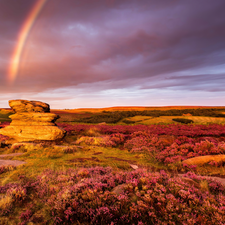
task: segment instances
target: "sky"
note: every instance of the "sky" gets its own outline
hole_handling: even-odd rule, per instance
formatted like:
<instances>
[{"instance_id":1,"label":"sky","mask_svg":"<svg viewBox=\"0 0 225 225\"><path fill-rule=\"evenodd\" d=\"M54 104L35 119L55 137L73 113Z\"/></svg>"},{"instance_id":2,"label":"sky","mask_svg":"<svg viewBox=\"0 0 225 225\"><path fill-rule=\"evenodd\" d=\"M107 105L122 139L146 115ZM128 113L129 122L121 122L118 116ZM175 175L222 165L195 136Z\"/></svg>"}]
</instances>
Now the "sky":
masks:
<instances>
[{"instance_id":1,"label":"sky","mask_svg":"<svg viewBox=\"0 0 225 225\"><path fill-rule=\"evenodd\" d=\"M186 1L178 0L56 0L0 0L0 107L8 107L8 100L15 99L38 100L50 104L51 108L59 109L92 108L119 106L173 106L178 105L225 106L225 0L190 0ZM12 68L17 68L12 74Z\"/></svg>"}]
</instances>

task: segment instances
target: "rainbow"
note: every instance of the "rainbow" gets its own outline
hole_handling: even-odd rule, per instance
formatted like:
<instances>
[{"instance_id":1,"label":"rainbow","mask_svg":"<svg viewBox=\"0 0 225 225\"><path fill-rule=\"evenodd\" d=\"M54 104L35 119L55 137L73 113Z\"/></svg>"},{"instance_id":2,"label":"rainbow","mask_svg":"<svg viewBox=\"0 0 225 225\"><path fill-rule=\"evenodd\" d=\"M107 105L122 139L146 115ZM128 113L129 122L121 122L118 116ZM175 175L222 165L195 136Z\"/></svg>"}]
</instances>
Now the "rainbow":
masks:
<instances>
[{"instance_id":1,"label":"rainbow","mask_svg":"<svg viewBox=\"0 0 225 225\"><path fill-rule=\"evenodd\" d=\"M45 4L48 0L37 0L33 7L32 8L25 21L23 24L19 33L17 43L15 49L14 49L11 61L8 72L8 75L7 75L9 83L13 83L18 73L19 66L22 53L24 45L26 41L30 31L36 20L38 16Z\"/></svg>"}]
</instances>

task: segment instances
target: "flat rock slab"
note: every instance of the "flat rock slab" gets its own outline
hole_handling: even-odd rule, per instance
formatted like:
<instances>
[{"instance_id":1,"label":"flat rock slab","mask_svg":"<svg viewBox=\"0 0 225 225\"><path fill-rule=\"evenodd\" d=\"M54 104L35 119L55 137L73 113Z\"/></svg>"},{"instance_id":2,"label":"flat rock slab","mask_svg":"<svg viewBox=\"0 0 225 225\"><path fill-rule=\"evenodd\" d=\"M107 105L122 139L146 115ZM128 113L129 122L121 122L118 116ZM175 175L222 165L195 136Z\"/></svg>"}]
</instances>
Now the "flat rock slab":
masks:
<instances>
[{"instance_id":1,"label":"flat rock slab","mask_svg":"<svg viewBox=\"0 0 225 225\"><path fill-rule=\"evenodd\" d=\"M21 165L26 164L26 162L17 160L0 160L0 166L17 166Z\"/></svg>"},{"instance_id":2,"label":"flat rock slab","mask_svg":"<svg viewBox=\"0 0 225 225\"><path fill-rule=\"evenodd\" d=\"M225 155L207 155L205 156L201 156L190 158L186 160L185 159L182 163L184 164L193 165L203 165L212 161L214 161L218 163L223 162L225 162Z\"/></svg>"},{"instance_id":3,"label":"flat rock slab","mask_svg":"<svg viewBox=\"0 0 225 225\"><path fill-rule=\"evenodd\" d=\"M19 156L25 154L23 153L12 153L10 154L4 154L0 155L0 158L2 158L10 156Z\"/></svg>"}]
</instances>

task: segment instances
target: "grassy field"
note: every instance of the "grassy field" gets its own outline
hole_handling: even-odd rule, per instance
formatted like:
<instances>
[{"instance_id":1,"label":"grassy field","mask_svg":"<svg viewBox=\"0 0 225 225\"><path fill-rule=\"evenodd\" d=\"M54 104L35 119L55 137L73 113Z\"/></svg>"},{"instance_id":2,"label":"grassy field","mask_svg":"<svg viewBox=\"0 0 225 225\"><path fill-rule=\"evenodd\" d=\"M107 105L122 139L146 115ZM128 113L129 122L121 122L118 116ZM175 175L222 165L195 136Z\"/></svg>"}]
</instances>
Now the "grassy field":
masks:
<instances>
[{"instance_id":1,"label":"grassy field","mask_svg":"<svg viewBox=\"0 0 225 225\"><path fill-rule=\"evenodd\" d=\"M205 124L205 125L213 123L218 124L225 124L225 118L212 117L194 116L165 116L157 117L139 116L134 116L136 117L125 118L128 120L135 122L134 124L142 124L146 125L155 124L180 124L177 122L173 121L174 118L178 118L189 119L193 121L195 125L196 124ZM122 124L121 121L120 124Z\"/></svg>"}]
</instances>

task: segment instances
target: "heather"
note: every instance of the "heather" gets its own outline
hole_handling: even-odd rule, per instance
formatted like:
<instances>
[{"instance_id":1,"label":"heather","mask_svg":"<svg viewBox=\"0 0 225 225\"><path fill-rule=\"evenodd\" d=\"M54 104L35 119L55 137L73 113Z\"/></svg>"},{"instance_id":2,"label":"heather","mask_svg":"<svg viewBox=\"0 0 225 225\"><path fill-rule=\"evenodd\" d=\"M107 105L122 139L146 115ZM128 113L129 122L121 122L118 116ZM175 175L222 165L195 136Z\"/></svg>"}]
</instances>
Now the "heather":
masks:
<instances>
[{"instance_id":1,"label":"heather","mask_svg":"<svg viewBox=\"0 0 225 225\"><path fill-rule=\"evenodd\" d=\"M204 179L192 173L187 173L184 178L173 176L163 171L157 173L142 169L134 171L115 171L108 167L97 167L93 168L84 168L63 170L46 170L36 178L30 179L24 176L20 176L18 183L11 183L0 187L0 191L3 196L0 203L1 222L12 213L16 216L14 220L18 224L26 224L29 222L44 224L223 224L225 217L225 188L219 183L210 179ZM201 185L205 182L206 185Z\"/></svg>"},{"instance_id":2,"label":"heather","mask_svg":"<svg viewBox=\"0 0 225 225\"><path fill-rule=\"evenodd\" d=\"M68 133L79 134L84 131L88 131L89 129L94 127L98 129L102 134L110 134L114 133L131 134L138 131L146 131L152 134L161 135L187 136L189 137L210 136L224 136L225 134L225 125L216 124L204 125L181 125L177 124L161 125L149 125L151 126L143 125L105 125L107 124L99 125L74 124L74 125L62 123L58 123L58 126L63 127Z\"/></svg>"},{"instance_id":3,"label":"heather","mask_svg":"<svg viewBox=\"0 0 225 225\"><path fill-rule=\"evenodd\" d=\"M79 138L77 139L76 144L92 145L108 147L118 147L129 150L131 152L142 153L144 152L148 154L157 161L165 164L166 165L180 162L186 159L198 156L211 155L225 154L225 140L224 136L225 132L225 126L216 124L208 125L154 125L150 126L138 125L130 126L118 125L114 126L104 125L84 125L78 124L74 125L64 124L57 124L64 128L69 134L78 135L79 133ZM95 130L95 132L90 133L90 130Z\"/></svg>"},{"instance_id":4,"label":"heather","mask_svg":"<svg viewBox=\"0 0 225 225\"><path fill-rule=\"evenodd\" d=\"M24 146L20 143L12 146L7 144L8 138L0 135L0 154L24 153L16 156L8 156L7 159L26 161L26 164L16 167L5 166L0 169L1 184L0 189L0 224L30 224L224 224L225 214L225 187L218 181L203 175L225 176L224 162L219 163L212 161L200 166L183 164L183 161L198 156L225 154L225 126L219 124L199 125L193 124L141 125L76 124L58 123L57 126L64 128L67 132L65 139L52 142L37 142L33 145ZM1 123L2 128L10 123Z\"/></svg>"}]
</instances>

